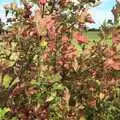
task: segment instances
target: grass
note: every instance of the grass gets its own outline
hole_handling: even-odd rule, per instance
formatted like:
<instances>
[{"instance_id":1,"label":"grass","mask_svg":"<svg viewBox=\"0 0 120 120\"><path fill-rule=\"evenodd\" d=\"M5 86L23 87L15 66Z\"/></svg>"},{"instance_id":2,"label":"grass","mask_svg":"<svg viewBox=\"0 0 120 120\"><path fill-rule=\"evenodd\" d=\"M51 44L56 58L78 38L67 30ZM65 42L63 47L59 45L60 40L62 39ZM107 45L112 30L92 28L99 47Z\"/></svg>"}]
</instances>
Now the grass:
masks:
<instances>
[{"instance_id":1,"label":"grass","mask_svg":"<svg viewBox=\"0 0 120 120\"><path fill-rule=\"evenodd\" d=\"M98 35L99 32L97 31L89 31L84 33L88 38L91 42L92 41L100 40L99 36Z\"/></svg>"},{"instance_id":2,"label":"grass","mask_svg":"<svg viewBox=\"0 0 120 120\"><path fill-rule=\"evenodd\" d=\"M90 44L89 45L93 43L93 41L99 41L100 39L99 35L98 37L99 31L87 31L89 32L84 32L84 33L88 38ZM111 46L112 42L111 37L110 35L109 38L105 39L104 42L105 43L106 43Z\"/></svg>"}]
</instances>

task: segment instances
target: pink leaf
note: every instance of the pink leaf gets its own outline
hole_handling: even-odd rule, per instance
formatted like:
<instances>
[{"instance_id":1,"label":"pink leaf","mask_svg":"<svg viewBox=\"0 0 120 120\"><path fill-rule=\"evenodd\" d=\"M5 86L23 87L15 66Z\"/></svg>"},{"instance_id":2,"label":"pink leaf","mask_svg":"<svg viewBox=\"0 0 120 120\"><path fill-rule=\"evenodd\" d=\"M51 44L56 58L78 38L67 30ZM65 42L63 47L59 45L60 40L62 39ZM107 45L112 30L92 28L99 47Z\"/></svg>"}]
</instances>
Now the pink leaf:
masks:
<instances>
[{"instance_id":1,"label":"pink leaf","mask_svg":"<svg viewBox=\"0 0 120 120\"><path fill-rule=\"evenodd\" d=\"M78 32L74 32L76 33L73 33L73 37L76 39L78 43L82 44L83 43L87 43L88 41L87 37Z\"/></svg>"},{"instance_id":2,"label":"pink leaf","mask_svg":"<svg viewBox=\"0 0 120 120\"><path fill-rule=\"evenodd\" d=\"M39 0L39 4L44 5L46 4L47 0Z\"/></svg>"}]
</instances>

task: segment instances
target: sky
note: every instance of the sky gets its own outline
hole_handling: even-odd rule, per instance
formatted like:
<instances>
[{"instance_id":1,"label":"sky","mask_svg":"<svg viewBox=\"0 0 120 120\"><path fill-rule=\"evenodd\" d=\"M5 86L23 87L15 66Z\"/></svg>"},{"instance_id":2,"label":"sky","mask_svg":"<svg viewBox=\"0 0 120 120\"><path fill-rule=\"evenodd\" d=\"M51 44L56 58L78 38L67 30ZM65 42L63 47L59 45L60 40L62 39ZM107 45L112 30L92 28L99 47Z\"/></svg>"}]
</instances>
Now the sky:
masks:
<instances>
[{"instance_id":1,"label":"sky","mask_svg":"<svg viewBox=\"0 0 120 120\"><path fill-rule=\"evenodd\" d=\"M89 27L94 28L99 28L101 24L102 24L104 20L113 19L113 14L112 16L111 10L115 4L116 2L116 0L101 0L101 4L98 6L94 8L90 9L90 13L92 14L94 21L95 19L95 24L89 25ZM5 18L3 6L8 3L15 1L16 1L16 2L20 0L0 0L0 18L1 16L2 20L5 20Z\"/></svg>"},{"instance_id":2,"label":"sky","mask_svg":"<svg viewBox=\"0 0 120 120\"><path fill-rule=\"evenodd\" d=\"M112 19L112 21L114 17L113 16L112 12L111 11L113 7L116 3L116 0L101 0L101 4L100 5L96 7L91 9L90 11L93 17L93 19L94 19L96 24L91 25L90 27L98 28L103 22L105 20Z\"/></svg>"}]
</instances>

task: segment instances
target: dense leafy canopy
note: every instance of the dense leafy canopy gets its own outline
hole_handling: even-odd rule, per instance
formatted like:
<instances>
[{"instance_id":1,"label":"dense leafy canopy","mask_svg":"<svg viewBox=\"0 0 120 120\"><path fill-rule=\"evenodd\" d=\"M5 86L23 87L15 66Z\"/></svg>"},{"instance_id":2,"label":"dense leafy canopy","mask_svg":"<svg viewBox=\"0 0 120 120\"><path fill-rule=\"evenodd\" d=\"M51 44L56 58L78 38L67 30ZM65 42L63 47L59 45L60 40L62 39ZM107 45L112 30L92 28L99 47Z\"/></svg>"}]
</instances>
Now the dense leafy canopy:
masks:
<instances>
[{"instance_id":1,"label":"dense leafy canopy","mask_svg":"<svg viewBox=\"0 0 120 120\"><path fill-rule=\"evenodd\" d=\"M5 23L0 22L0 94L0 120L72 120L119 120L120 116L120 88L119 84L120 78L120 32L119 21L118 19L120 15L120 4L118 0L116 6L112 10L115 18L115 22L107 21L101 26L99 34L100 38L99 40L89 40L85 34L86 23L94 24L95 22L88 10L93 7L100 4L100 0L80 0L76 1L72 0L21 0L22 5L18 6L15 2L4 6L7 18L7 22ZM107 43L107 38L110 38L109 43ZM11 18L8 14L12 14Z\"/></svg>"}]
</instances>

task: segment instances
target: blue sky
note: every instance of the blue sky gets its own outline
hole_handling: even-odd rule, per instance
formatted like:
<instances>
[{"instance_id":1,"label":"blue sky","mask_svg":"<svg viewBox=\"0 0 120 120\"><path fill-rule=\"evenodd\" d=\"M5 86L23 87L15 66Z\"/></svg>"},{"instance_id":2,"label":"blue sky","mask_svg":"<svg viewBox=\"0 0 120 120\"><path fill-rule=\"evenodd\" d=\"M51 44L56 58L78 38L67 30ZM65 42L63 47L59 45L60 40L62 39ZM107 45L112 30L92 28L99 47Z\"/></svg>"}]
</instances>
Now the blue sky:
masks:
<instances>
[{"instance_id":1,"label":"blue sky","mask_svg":"<svg viewBox=\"0 0 120 120\"><path fill-rule=\"evenodd\" d=\"M91 9L90 11L96 23L96 24L91 25L91 27L95 27L95 28L100 26L100 24L102 24L105 19L108 20L109 19L113 19L113 15L111 11L111 10L116 3L116 0L101 0L101 4L100 5L96 7Z\"/></svg>"},{"instance_id":2,"label":"blue sky","mask_svg":"<svg viewBox=\"0 0 120 120\"><path fill-rule=\"evenodd\" d=\"M112 7L115 5L116 1L117 0L101 0L101 4L100 5L96 7L91 9L90 12L92 15L96 23L92 25L89 26L91 27L98 28L103 22L106 18L106 20L109 19L113 19L113 16L111 12ZM3 5L9 3L13 1L20 1L18 0L0 0L0 16L4 21L5 19L3 7Z\"/></svg>"}]
</instances>

